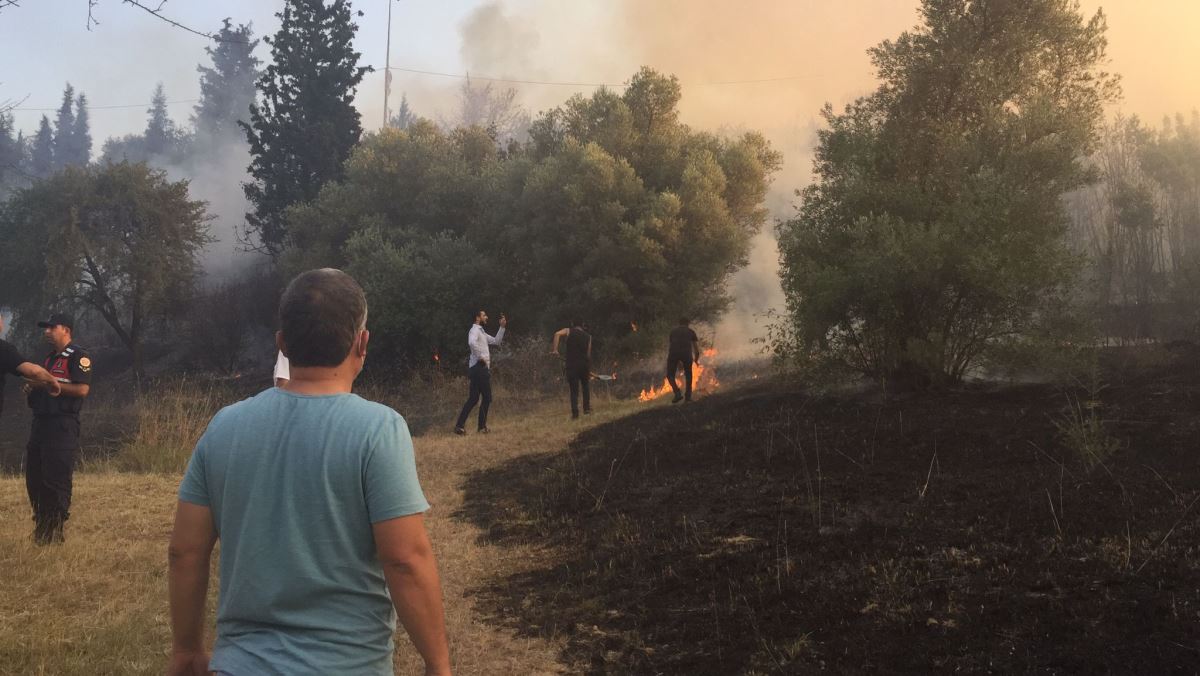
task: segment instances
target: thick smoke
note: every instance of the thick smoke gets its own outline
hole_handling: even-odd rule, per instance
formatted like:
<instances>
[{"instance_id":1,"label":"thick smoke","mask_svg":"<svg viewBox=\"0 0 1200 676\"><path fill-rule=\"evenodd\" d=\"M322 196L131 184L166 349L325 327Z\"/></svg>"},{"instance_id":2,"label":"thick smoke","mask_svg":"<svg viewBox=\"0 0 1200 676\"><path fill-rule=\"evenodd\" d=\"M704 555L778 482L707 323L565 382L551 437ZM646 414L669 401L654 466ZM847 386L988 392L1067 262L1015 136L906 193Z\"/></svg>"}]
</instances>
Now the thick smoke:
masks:
<instances>
[{"instance_id":1,"label":"thick smoke","mask_svg":"<svg viewBox=\"0 0 1200 676\"><path fill-rule=\"evenodd\" d=\"M201 253L200 262L205 274L204 284L216 284L236 276L252 265L264 263L266 259L259 253L246 251L238 236L240 225L244 223L246 214L251 208L241 187L241 183L250 179L247 171L250 161L248 145L237 139L229 139L212 151L180 164L171 164L164 167L172 180L188 179L191 199L206 201L208 214L213 217L209 233L213 240Z\"/></svg>"},{"instance_id":2,"label":"thick smoke","mask_svg":"<svg viewBox=\"0 0 1200 676\"><path fill-rule=\"evenodd\" d=\"M672 0L650 3L628 0L598 8L539 0L518 4L489 3L476 9L460 24L461 56L469 72L504 78L615 84L618 88L643 64L678 76L683 84L682 119L693 127L726 134L752 128L763 132L784 156L784 167L775 177L767 202L772 218L755 239L748 266L731 277L728 284L735 303L711 335L724 355L734 358L752 356L762 348L752 340L765 336L765 312L783 308L773 221L793 215L794 191L810 181L812 151L821 108L827 100L839 105L869 90L873 82L866 48L916 22L915 7L893 2L853 8L815 3L748 2L729 3L718 0ZM537 112L557 105L574 93L591 93L593 86L515 85L525 106ZM854 40L829 41L830 32L861 36Z\"/></svg>"}]
</instances>

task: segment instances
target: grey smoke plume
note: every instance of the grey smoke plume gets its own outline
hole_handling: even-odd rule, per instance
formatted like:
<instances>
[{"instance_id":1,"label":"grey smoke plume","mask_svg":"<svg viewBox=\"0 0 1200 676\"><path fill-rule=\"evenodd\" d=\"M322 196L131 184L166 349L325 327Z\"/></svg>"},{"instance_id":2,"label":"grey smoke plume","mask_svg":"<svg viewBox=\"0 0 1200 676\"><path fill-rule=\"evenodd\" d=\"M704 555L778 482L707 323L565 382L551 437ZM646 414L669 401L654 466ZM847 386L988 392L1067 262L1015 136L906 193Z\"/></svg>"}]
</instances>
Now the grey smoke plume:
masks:
<instances>
[{"instance_id":1,"label":"grey smoke plume","mask_svg":"<svg viewBox=\"0 0 1200 676\"><path fill-rule=\"evenodd\" d=\"M200 262L205 274L205 284L211 284L225 280L253 265L266 263L266 259L262 254L246 251L237 238L239 226L243 223L250 206L244 195L241 184L249 178L247 171L250 156L247 144L231 138L208 154L182 164L171 164L163 167L172 180L188 179L191 198L208 202L207 212L215 218L210 225L210 235L215 239L201 253Z\"/></svg>"},{"instance_id":2,"label":"grey smoke plume","mask_svg":"<svg viewBox=\"0 0 1200 676\"><path fill-rule=\"evenodd\" d=\"M719 0L662 0L650 3L628 0L596 6L536 0L519 4L493 2L477 8L460 26L460 53L469 71L495 77L554 81L623 83L643 64L678 76L682 82L681 118L691 126L724 134L752 128L763 132L784 156L784 167L775 178L766 202L772 217L755 239L748 266L733 275L728 284L735 303L714 330L715 341L725 357L738 358L756 355L763 347L751 341L765 336L765 312L782 309L783 296L778 277L778 259L773 222L793 215L794 191L811 181L811 161L821 106L829 100L838 105L866 92L874 83L865 49L916 21L915 3L869 3L871 7L758 1L730 3ZM574 93L591 93L593 86L515 85L525 106L536 112L557 106ZM830 31L857 36L855 40L829 41ZM787 78L734 84L712 83Z\"/></svg>"}]
</instances>

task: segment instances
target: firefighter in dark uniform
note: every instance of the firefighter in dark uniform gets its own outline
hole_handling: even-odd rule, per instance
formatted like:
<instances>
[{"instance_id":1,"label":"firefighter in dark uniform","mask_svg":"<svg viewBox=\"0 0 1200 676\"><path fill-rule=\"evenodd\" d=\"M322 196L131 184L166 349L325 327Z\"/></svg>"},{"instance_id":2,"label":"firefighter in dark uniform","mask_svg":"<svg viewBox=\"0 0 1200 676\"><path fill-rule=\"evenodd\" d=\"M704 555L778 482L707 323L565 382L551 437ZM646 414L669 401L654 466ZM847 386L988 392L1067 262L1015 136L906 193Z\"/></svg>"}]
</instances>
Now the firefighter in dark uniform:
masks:
<instances>
[{"instance_id":1,"label":"firefighter in dark uniform","mask_svg":"<svg viewBox=\"0 0 1200 676\"><path fill-rule=\"evenodd\" d=\"M27 446L26 465L26 485L35 520L34 540L39 544L62 543L64 538L63 526L69 515L75 457L79 447L80 426L79 413L90 388L92 362L87 352L72 341L73 319L65 314L54 314L46 321L37 324L44 329L44 338L54 347L41 364L58 382L61 390L59 396L52 396L47 387L34 383L26 384L28 403L33 412L32 432Z\"/></svg>"}]
</instances>

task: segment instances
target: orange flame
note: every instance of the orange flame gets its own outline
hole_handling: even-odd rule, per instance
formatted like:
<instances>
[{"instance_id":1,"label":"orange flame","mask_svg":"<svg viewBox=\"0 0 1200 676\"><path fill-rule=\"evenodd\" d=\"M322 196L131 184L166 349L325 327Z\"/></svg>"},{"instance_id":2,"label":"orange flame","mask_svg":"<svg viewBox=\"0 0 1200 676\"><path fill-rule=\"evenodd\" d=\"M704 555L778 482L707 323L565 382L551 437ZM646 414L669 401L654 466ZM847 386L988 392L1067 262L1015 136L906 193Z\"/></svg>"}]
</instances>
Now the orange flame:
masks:
<instances>
[{"instance_id":1,"label":"orange flame","mask_svg":"<svg viewBox=\"0 0 1200 676\"><path fill-rule=\"evenodd\" d=\"M697 363L692 365L692 388L693 394L700 393L709 393L718 388L719 384L713 363ZM664 377L661 386L642 390L637 399L642 402L647 402L660 398L673 392L669 380ZM711 362L719 352L714 348L708 348L703 353L704 362ZM682 383L678 383L682 390ZM678 374L676 378L678 382Z\"/></svg>"}]
</instances>

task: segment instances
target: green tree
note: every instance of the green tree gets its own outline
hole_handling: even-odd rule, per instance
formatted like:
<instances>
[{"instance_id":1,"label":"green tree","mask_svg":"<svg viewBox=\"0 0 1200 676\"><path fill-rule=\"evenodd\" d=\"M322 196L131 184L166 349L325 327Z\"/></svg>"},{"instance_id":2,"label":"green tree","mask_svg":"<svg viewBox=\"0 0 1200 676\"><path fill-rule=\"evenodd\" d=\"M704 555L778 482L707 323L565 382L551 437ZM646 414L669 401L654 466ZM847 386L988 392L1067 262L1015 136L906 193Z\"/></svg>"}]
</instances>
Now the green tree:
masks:
<instances>
[{"instance_id":1,"label":"green tree","mask_svg":"<svg viewBox=\"0 0 1200 676\"><path fill-rule=\"evenodd\" d=\"M498 142L493 131L476 125L446 130L424 120L366 136L346 163L344 180L327 184L315 200L292 207L287 214L293 246L281 257L285 271L327 265L347 267L370 279L385 305L374 304L372 319L380 345L393 345L398 356L423 360L431 344L452 360L462 349L462 321L488 297L503 301L502 306L532 332L559 327L572 316L585 316L600 340L624 339L633 320L643 327L638 339L656 339L682 313L700 320L715 319L729 302L724 286L729 274L744 263L751 238L767 217L761 201L781 158L758 133L726 138L690 131L669 111L661 115L672 122L642 128L674 137L670 145L642 138L626 100L604 89L590 98L576 97L534 122L528 147ZM630 160L637 152L664 188L651 190ZM674 147L656 165L644 149L656 145ZM640 80L672 81L649 70L637 74ZM418 320L428 317L438 319L423 330Z\"/></svg>"},{"instance_id":2,"label":"green tree","mask_svg":"<svg viewBox=\"0 0 1200 676\"><path fill-rule=\"evenodd\" d=\"M592 230L590 245L598 251L637 232L650 259L628 256L629 264L656 261L649 269L632 266L613 270L615 278L633 282L636 290L623 290L614 282L611 292L635 299L620 310L602 305L578 305L572 295L600 293L581 276L579 283L560 285L556 300L542 299L551 308L574 304L583 312L610 325L601 335L637 321L647 339L673 324L674 318L683 313L699 321L716 319L730 302L725 287L729 274L745 264L751 241L768 215L762 204L772 174L781 166L781 156L755 131L731 139L694 131L679 121L677 107L682 91L677 79L643 67L631 80L623 96L602 88L589 97L578 96L539 117L530 128L531 152L543 165L556 163L558 157L578 155L584 147L590 164L605 156L628 169L638 180L641 196L628 202L609 200L626 210L611 210L608 225ZM528 193L512 229L526 233L524 242L514 243L512 254L532 281L544 266L577 265L579 271L589 270L589 258L557 259L540 243L556 241L579 220L570 209L561 209L551 180L535 200ZM581 194L597 199L589 172L605 175L595 163L590 169L561 167L566 173L558 188L564 195Z\"/></svg>"},{"instance_id":3,"label":"green tree","mask_svg":"<svg viewBox=\"0 0 1200 676\"><path fill-rule=\"evenodd\" d=\"M919 385L960 380L991 346L1029 331L1070 281L1077 266L1064 237L1068 224L1061 197L1093 178L1081 160L1093 149L1104 103L1118 95L1115 78L1101 71L1106 45L1103 13L1084 20L1075 1L923 0L920 26L870 50L882 83L875 93L857 100L838 115L827 105L815 160L816 182L804 190L797 217L779 226L782 281L789 305L780 352L826 358L885 381Z\"/></svg>"},{"instance_id":4,"label":"green tree","mask_svg":"<svg viewBox=\"0 0 1200 676\"><path fill-rule=\"evenodd\" d=\"M22 185L25 179L25 153L23 139L19 136L14 136L15 125L11 114L0 112L0 202L4 199L11 190Z\"/></svg>"},{"instance_id":5,"label":"green tree","mask_svg":"<svg viewBox=\"0 0 1200 676\"><path fill-rule=\"evenodd\" d=\"M253 158L249 170L254 181L243 184L245 193L255 210L247 215L246 242L257 239L261 249L276 256L288 245L288 228L284 213L289 206L315 199L323 185L343 177L343 164L361 135L360 115L353 104L356 88L370 68L357 66L360 55L351 44L357 30L348 0L335 0L328 4L320 0L289 0L279 15L282 25L270 43L272 48L272 62L257 83L262 93L261 105L250 105L250 124L239 123L245 130Z\"/></svg>"},{"instance_id":6,"label":"green tree","mask_svg":"<svg viewBox=\"0 0 1200 676\"><path fill-rule=\"evenodd\" d=\"M195 107L193 121L198 139L197 147L202 150L221 147L225 141L243 138L237 122L249 120L249 111L256 95L255 83L261 74L260 68L261 62L253 53L259 42L253 35L251 26L242 24L234 28L230 19L226 18L217 36L219 40L214 47L205 47L212 66L197 66L200 76L200 100Z\"/></svg>"},{"instance_id":7,"label":"green tree","mask_svg":"<svg viewBox=\"0 0 1200 676\"><path fill-rule=\"evenodd\" d=\"M44 114L40 121L38 130L33 140L30 153L30 174L36 178L44 178L53 173L55 165L54 154L54 137L49 119Z\"/></svg>"},{"instance_id":8,"label":"green tree","mask_svg":"<svg viewBox=\"0 0 1200 676\"><path fill-rule=\"evenodd\" d=\"M86 95L82 92L76 97L75 106L75 119L71 137L70 152L71 156L69 163L84 165L90 162L93 142L90 132L90 121Z\"/></svg>"},{"instance_id":9,"label":"green tree","mask_svg":"<svg viewBox=\"0 0 1200 676\"><path fill-rule=\"evenodd\" d=\"M184 312L198 272L197 255L209 240L205 203L189 199L187 181L170 182L164 173L141 164L122 163L87 167L72 166L15 194L0 217L0 240L15 243L0 250L0 305L13 306L21 317L40 314L49 305L81 304L99 313L132 354L135 374L143 374L143 342L147 325L155 318Z\"/></svg>"},{"instance_id":10,"label":"green tree","mask_svg":"<svg viewBox=\"0 0 1200 676\"><path fill-rule=\"evenodd\" d=\"M148 116L146 129L143 134L144 142L144 151L147 157L168 156L175 148L178 136L175 123L170 117L167 108L167 98L161 81L156 86L152 96L151 106L147 111Z\"/></svg>"},{"instance_id":11,"label":"green tree","mask_svg":"<svg viewBox=\"0 0 1200 676\"><path fill-rule=\"evenodd\" d=\"M53 139L53 153L54 169L59 169L72 164L79 165L75 144L74 88L68 82L64 89L62 101L56 115Z\"/></svg>"},{"instance_id":12,"label":"green tree","mask_svg":"<svg viewBox=\"0 0 1200 676\"><path fill-rule=\"evenodd\" d=\"M1174 120L1165 120L1162 130L1146 148L1142 158L1143 167L1160 189L1159 219L1163 226L1167 255L1164 267L1168 275L1168 295L1175 305L1171 314L1182 330L1177 332L1194 340L1200 339L1200 114L1194 110L1189 120L1178 114Z\"/></svg>"},{"instance_id":13,"label":"green tree","mask_svg":"<svg viewBox=\"0 0 1200 676\"><path fill-rule=\"evenodd\" d=\"M189 135L178 128L175 122L171 119L168 108L168 101L162 83L158 83L153 91L151 104L147 111L146 129L140 134L131 134L121 137L106 139L101 156L101 162L110 163L133 162L144 162L157 166L183 162L189 155L191 144Z\"/></svg>"},{"instance_id":14,"label":"green tree","mask_svg":"<svg viewBox=\"0 0 1200 676\"><path fill-rule=\"evenodd\" d=\"M1178 269L1186 265L1185 260L1200 260L1200 112L1193 111L1190 120L1181 115L1164 120L1162 129L1143 147L1140 162L1146 173L1160 188L1162 200L1161 218L1165 226L1170 269Z\"/></svg>"},{"instance_id":15,"label":"green tree","mask_svg":"<svg viewBox=\"0 0 1200 676\"><path fill-rule=\"evenodd\" d=\"M389 126L402 130L406 129L418 120L418 117L414 112L407 100L406 93L402 93L402 97L400 105L396 113L389 122Z\"/></svg>"},{"instance_id":16,"label":"green tree","mask_svg":"<svg viewBox=\"0 0 1200 676\"><path fill-rule=\"evenodd\" d=\"M469 307L508 307L510 286L503 283L504 270L486 249L464 238L445 233L401 243L380 227L370 227L353 234L346 244L347 269L360 283L372 301L371 326L374 345L385 359L404 364L426 363L435 352L448 364L464 358L467 352L463 332L473 314Z\"/></svg>"},{"instance_id":17,"label":"green tree","mask_svg":"<svg viewBox=\"0 0 1200 676\"><path fill-rule=\"evenodd\" d=\"M349 239L356 233L380 225L399 247L440 233L486 237L493 219L502 208L496 189L504 169L493 140L480 128L445 132L427 120L419 120L406 130L389 129L365 136L345 165L345 180L324 186L318 199L292 207L287 214L293 245L281 258L285 271L297 271L320 266L342 266L348 263L343 250Z\"/></svg>"}]
</instances>

